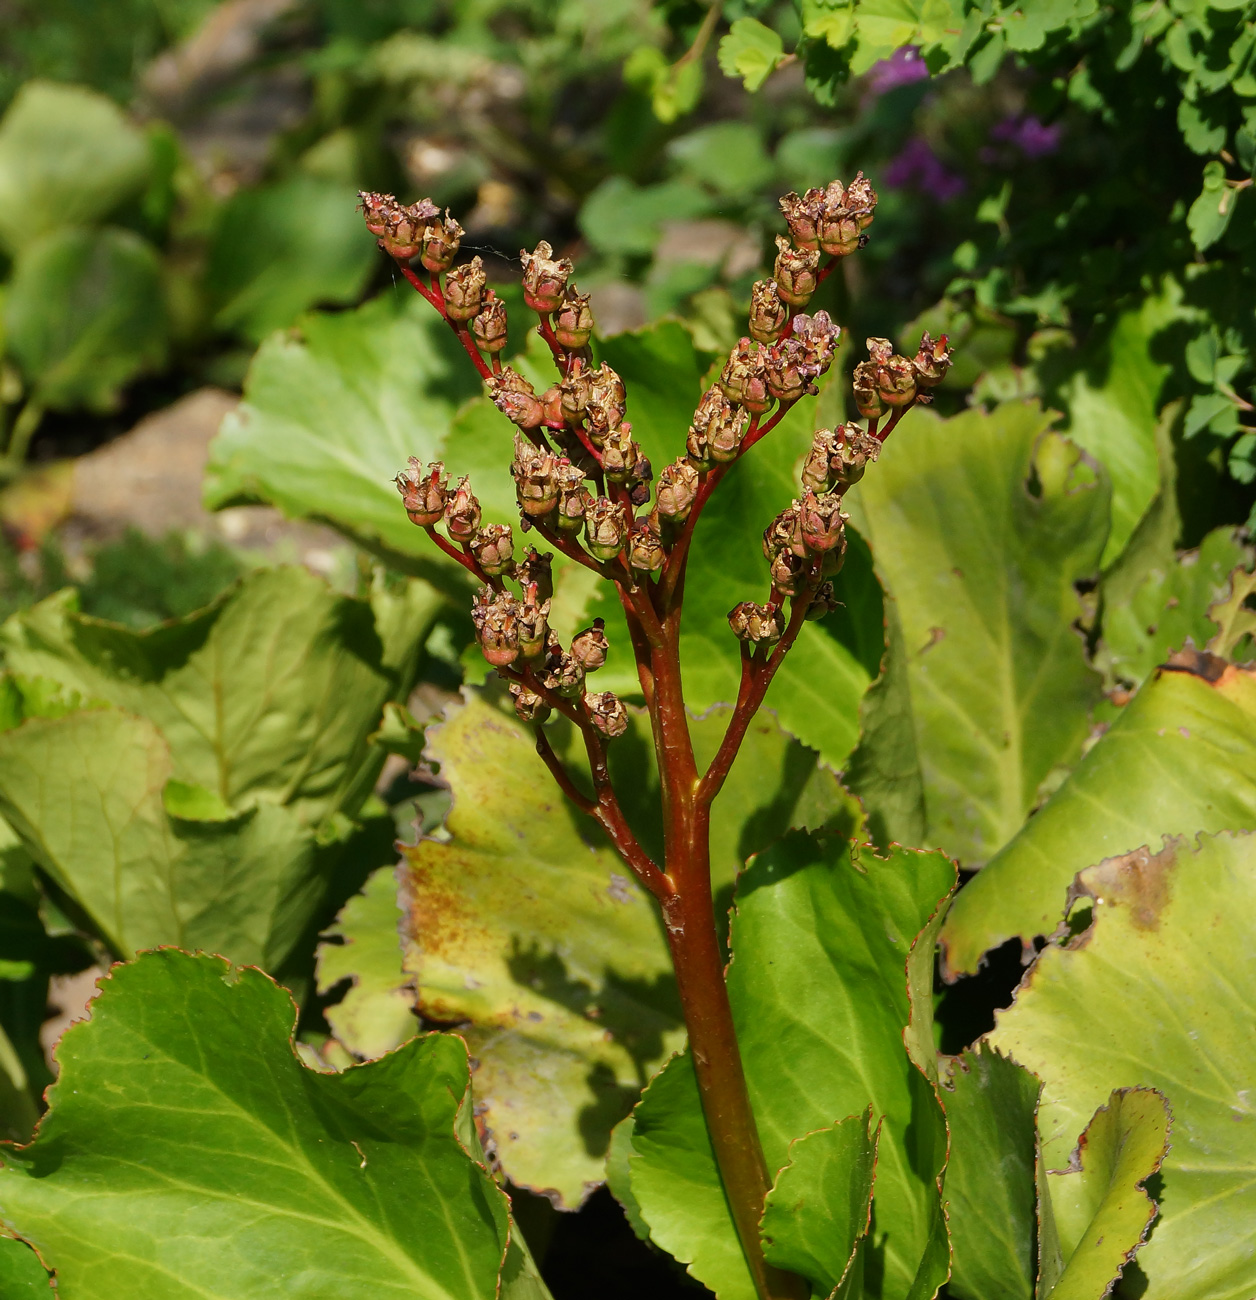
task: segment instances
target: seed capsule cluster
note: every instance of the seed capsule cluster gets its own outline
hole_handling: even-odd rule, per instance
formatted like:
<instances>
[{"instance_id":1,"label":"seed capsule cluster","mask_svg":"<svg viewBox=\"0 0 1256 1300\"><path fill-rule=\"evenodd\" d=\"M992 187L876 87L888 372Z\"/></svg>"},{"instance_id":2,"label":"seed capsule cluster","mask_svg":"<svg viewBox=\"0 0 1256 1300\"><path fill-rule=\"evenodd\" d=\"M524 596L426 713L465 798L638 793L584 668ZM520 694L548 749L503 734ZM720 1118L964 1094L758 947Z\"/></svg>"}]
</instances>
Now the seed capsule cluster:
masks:
<instances>
[{"instance_id":1,"label":"seed capsule cluster","mask_svg":"<svg viewBox=\"0 0 1256 1300\"><path fill-rule=\"evenodd\" d=\"M729 466L768 432L797 400L810 393L833 362L841 330L825 311L803 310L838 261L865 245L878 198L862 173L847 187L838 182L780 200L790 237L777 237L773 275L753 286L747 336L739 340L693 414L683 453L656 474L627 421L628 396L622 379L605 360L595 366L590 344L595 324L589 298L572 284L573 264L545 242L521 252L523 296L556 360L559 380L541 393L521 372L500 361L508 339L507 311L487 284L480 257L455 265L464 230L427 198L405 206L389 195L361 194L365 222L416 289L440 311L483 376L492 402L517 428L511 467L522 528L613 582L637 627L665 619L681 592L689 539L705 501ZM532 548L516 560L513 528L484 521L467 477L452 486L443 464L412 460L396 481L409 517L483 582L471 612L484 657L508 679L520 719L539 724L555 709L581 708L584 724L607 738L622 734L628 723L623 704L611 692L587 693L584 678L604 663L608 645L600 620L564 647L549 626L552 554ZM728 616L734 634L754 646L770 646L792 633L782 607L787 599L808 618L820 618L836 606L831 578L841 567L846 544L842 495L877 457L884 436L906 409L945 377L951 351L926 335L915 358L898 357L887 339L868 340L869 359L855 368L855 402L869 428L853 424L818 431L802 468L802 494L763 534L771 585L766 603L742 602ZM889 411L890 423L878 434L878 421ZM418 258L427 280L411 265Z\"/></svg>"}]
</instances>

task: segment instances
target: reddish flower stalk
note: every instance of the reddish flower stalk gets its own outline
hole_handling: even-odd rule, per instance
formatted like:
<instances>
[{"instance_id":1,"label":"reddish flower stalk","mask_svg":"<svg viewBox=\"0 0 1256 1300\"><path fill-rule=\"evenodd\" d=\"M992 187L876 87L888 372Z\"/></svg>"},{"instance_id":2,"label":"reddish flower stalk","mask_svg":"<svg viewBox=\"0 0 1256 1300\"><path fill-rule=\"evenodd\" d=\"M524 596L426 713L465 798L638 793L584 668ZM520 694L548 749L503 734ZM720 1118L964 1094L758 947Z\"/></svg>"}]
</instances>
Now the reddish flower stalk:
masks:
<instances>
[{"instance_id":1,"label":"reddish flower stalk","mask_svg":"<svg viewBox=\"0 0 1256 1300\"><path fill-rule=\"evenodd\" d=\"M661 907L709 1134L750 1273L762 1300L794 1300L808 1294L804 1281L765 1262L757 1227L772 1177L762 1154L727 996L710 886L710 811L773 679L808 618L823 617L835 604L829 575L838 573L845 547L841 494L858 479L906 410L945 377L951 351L926 335L914 360L896 355L887 340L869 339L870 359L855 369L855 401L867 423L817 431L803 469L805 492L763 534L771 584L765 604L743 601L728 616L741 645L741 681L724 737L706 771L698 771L682 690L680 635L686 572L696 530L707 503L734 463L765 439L832 363L839 330L825 313L803 314L809 298L842 258L863 245L877 200L863 176L781 200L793 240L778 239L775 277L755 285L749 331L694 414L683 457L655 471L631 436L624 385L609 365L592 366L590 301L569 283L573 266L544 243L523 256L523 292L558 368L560 383L542 395L498 358L506 342L505 308L486 287L480 261L453 266L462 229L426 199L406 208L387 195L363 195L368 224L405 277L451 326L504 414L520 428L512 466L523 522L556 550L613 584L622 607L654 739L664 836L663 862L650 859L626 820L610 776L606 746L629 726L628 712L612 692L589 692L585 678L603 665L608 645L599 620L565 647L549 628L549 560L534 551L515 561L511 530L500 524L480 527L480 507L465 478L452 490L443 465L412 465L396 479L407 511L441 549L483 584L472 612L482 650L510 687L519 717L534 729L538 753L567 799L600 824L619 856ZM587 794L549 742L543 722L555 712L571 721L583 738L592 795ZM431 279L426 285L408 262L420 252Z\"/></svg>"}]
</instances>

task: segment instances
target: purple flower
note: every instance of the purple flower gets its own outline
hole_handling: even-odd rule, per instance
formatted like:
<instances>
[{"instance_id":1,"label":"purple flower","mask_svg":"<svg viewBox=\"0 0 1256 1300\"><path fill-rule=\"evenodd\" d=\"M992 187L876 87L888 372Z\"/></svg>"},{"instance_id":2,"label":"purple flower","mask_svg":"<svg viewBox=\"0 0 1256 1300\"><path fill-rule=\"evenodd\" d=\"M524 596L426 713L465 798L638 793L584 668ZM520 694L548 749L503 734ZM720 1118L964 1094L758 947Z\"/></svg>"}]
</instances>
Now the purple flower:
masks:
<instances>
[{"instance_id":1,"label":"purple flower","mask_svg":"<svg viewBox=\"0 0 1256 1300\"><path fill-rule=\"evenodd\" d=\"M1023 117L1008 117L996 124L990 131L990 139L995 142L1010 144L1028 159L1034 159L1052 154L1058 147L1064 130L1060 124L1047 125L1035 116L1027 115Z\"/></svg>"},{"instance_id":2,"label":"purple flower","mask_svg":"<svg viewBox=\"0 0 1256 1300\"><path fill-rule=\"evenodd\" d=\"M930 195L941 203L946 203L965 191L966 183L963 178L946 167L923 138L917 136L911 138L897 156L888 163L883 173L884 183L892 188L914 188Z\"/></svg>"},{"instance_id":3,"label":"purple flower","mask_svg":"<svg viewBox=\"0 0 1256 1300\"><path fill-rule=\"evenodd\" d=\"M928 77L929 72L917 46L906 46L898 48L889 58L875 63L867 74L865 83L868 95L874 99L900 86L910 84Z\"/></svg>"}]
</instances>

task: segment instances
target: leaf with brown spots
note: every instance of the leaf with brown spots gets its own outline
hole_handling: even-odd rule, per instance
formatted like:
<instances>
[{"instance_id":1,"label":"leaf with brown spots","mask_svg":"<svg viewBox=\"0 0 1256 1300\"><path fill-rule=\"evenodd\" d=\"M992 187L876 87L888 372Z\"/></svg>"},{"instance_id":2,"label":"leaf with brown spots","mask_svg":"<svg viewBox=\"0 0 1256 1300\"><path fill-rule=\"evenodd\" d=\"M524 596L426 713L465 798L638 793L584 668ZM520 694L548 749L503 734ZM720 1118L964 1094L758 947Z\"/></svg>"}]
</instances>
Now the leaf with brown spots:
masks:
<instances>
[{"instance_id":1,"label":"leaf with brown spots","mask_svg":"<svg viewBox=\"0 0 1256 1300\"><path fill-rule=\"evenodd\" d=\"M1076 896L1091 898L1092 920L1082 935L1051 944L1039 955L1008 1010L999 1014L990 1042L1044 1080L1038 1123L1045 1167L1067 1167L1077 1135L1115 1089L1135 1087L1161 1092L1174 1117L1171 1147L1161 1169L1160 1217L1136 1261L1148 1282L1142 1300L1249 1300L1256 1292L1256 1258L1250 1242L1256 1211L1256 951L1251 942L1251 917L1256 914L1256 835L1230 833L1200 837L1198 846L1174 839L1161 852L1128 854L1081 873ZM1046 1179L1067 1265L1070 1243L1084 1237L1091 1196L1067 1198L1071 1175ZM1122 1221L1147 1223L1150 1206L1127 1186ZM1103 1290L1065 1291L1069 1264L1054 1296L1100 1296Z\"/></svg>"},{"instance_id":2,"label":"leaf with brown spots","mask_svg":"<svg viewBox=\"0 0 1256 1300\"><path fill-rule=\"evenodd\" d=\"M481 693L470 693L467 704L428 732L427 756L453 788L447 842L429 839L406 851L407 969L418 978L419 1008L429 1019L459 1025L473 1056L476 1112L485 1142L515 1183L544 1191L561 1203L576 1205L602 1180L611 1128L629 1111L639 1090L685 1036L658 912L590 820L567 803L536 754L530 732ZM713 815L713 876L717 892L728 888L738 865L793 824L837 824L849 835L855 828L854 804L812 754L785 735L767 713L754 722ZM612 768L627 814L647 846L657 850L657 783L645 723L639 718L611 750ZM693 724L700 762L713 752L725 720L719 712ZM559 751L571 740L562 723L548 729Z\"/></svg>"},{"instance_id":3,"label":"leaf with brown spots","mask_svg":"<svg viewBox=\"0 0 1256 1300\"><path fill-rule=\"evenodd\" d=\"M1068 890L1076 873L1103 859L1129 853L1144 845L1159 845L1162 836L1256 828L1256 674L1206 652L1186 651L1172 657L1139 692L1069 777L1017 836L959 893L941 935L950 973L974 972L982 953L1017 935L1027 945L1036 936L1052 933L1063 917Z\"/></svg>"}]
</instances>

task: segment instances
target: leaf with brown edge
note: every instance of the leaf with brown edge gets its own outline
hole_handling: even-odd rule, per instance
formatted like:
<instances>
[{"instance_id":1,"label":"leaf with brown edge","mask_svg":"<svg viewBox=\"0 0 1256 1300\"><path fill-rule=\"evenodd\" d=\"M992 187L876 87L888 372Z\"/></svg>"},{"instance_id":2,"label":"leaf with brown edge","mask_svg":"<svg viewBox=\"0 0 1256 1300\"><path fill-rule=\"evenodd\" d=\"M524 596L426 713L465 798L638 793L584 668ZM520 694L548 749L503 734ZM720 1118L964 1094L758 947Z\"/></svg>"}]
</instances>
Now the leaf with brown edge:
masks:
<instances>
[{"instance_id":1,"label":"leaf with brown edge","mask_svg":"<svg viewBox=\"0 0 1256 1300\"><path fill-rule=\"evenodd\" d=\"M1048 1171L1045 1182L1050 1201L1055 1241L1051 1245L1065 1263L1057 1281L1041 1278L1037 1300L1098 1300L1107 1295L1145 1241L1159 1211L1145 1188L1146 1181L1159 1171L1169 1149L1170 1109L1166 1098L1154 1088L1135 1087L1115 1089L1082 1133L1066 1170Z\"/></svg>"},{"instance_id":2,"label":"leaf with brown edge","mask_svg":"<svg viewBox=\"0 0 1256 1300\"><path fill-rule=\"evenodd\" d=\"M1251 1223L1256 1222L1256 1107L1251 1094L1256 1071L1256 951L1251 942L1251 916L1256 913L1256 837L1245 832L1200 836L1197 845L1171 839L1160 852L1140 851L1110 859L1079 874L1075 908L1090 902L1091 923L1073 938L1047 945L1024 979L1011 1008L998 1014L990 1042L1044 1080L1038 1124L1046 1168L1065 1167L1078 1135L1115 1088L1155 1088L1173 1109L1173 1142L1161 1169L1160 1217L1137 1262L1147 1281L1143 1300L1249 1300L1256 1291L1256 1260L1250 1248ZM1063 1241L1070 1237L1068 1214L1051 1191ZM1072 916L1075 931L1085 917Z\"/></svg>"},{"instance_id":3,"label":"leaf with brown edge","mask_svg":"<svg viewBox=\"0 0 1256 1300\"><path fill-rule=\"evenodd\" d=\"M856 1253L871 1227L874 1180L881 1123L873 1124L873 1109L870 1104L862 1114L850 1116L828 1128L806 1134L789 1145L789 1162L780 1170L766 1199L760 1230L767 1263L807 1278L816 1294L827 1296L840 1286L856 1263Z\"/></svg>"},{"instance_id":4,"label":"leaf with brown edge","mask_svg":"<svg viewBox=\"0 0 1256 1300\"><path fill-rule=\"evenodd\" d=\"M983 953L1016 935L1027 945L1037 936L1051 934L1063 918L1067 892L1075 874L1099 861L1175 835L1256 827L1256 672L1237 667L1207 652L1185 651L1175 655L1147 682L1054 794L1000 853L958 894L942 933L946 970L953 975L975 971Z\"/></svg>"}]
</instances>

